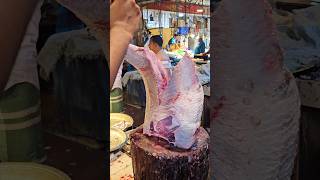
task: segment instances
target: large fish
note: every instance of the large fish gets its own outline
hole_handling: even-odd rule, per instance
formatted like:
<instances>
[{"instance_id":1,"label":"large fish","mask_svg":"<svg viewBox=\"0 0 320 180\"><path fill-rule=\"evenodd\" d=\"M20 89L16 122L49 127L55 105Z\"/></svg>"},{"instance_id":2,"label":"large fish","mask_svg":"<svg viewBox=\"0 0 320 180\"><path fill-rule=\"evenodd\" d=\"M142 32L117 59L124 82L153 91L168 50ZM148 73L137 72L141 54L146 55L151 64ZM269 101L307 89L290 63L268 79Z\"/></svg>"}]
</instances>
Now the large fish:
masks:
<instances>
[{"instance_id":1,"label":"large fish","mask_svg":"<svg viewBox=\"0 0 320 180\"><path fill-rule=\"evenodd\" d=\"M146 105L145 118L143 126L143 132L148 135L160 137L180 148L189 149L195 142L194 135L199 127L203 108L204 95L202 87L196 74L195 66L190 57L184 56L183 58L173 70L171 75L165 70L161 62L152 51L132 45L130 45L127 52L125 59L139 71L144 81L146 92Z\"/></svg>"},{"instance_id":2,"label":"large fish","mask_svg":"<svg viewBox=\"0 0 320 180\"><path fill-rule=\"evenodd\" d=\"M300 110L300 103L297 86L293 77L285 68L283 64L283 55L277 37L276 28L272 18L272 9L266 0L222 0L213 17L213 39L214 59L212 66L214 77L212 84L212 96L211 147L211 158L213 179L220 180L283 180L290 179L292 173L297 150Z\"/></svg>"}]
</instances>

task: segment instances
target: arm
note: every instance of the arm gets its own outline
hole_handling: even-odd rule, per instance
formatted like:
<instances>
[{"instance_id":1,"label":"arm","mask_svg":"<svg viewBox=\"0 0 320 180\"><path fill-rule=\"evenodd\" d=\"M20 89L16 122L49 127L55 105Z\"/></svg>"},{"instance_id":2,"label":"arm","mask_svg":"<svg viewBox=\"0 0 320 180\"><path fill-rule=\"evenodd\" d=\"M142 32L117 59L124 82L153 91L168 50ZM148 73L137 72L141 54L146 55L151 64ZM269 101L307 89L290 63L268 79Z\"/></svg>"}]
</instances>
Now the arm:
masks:
<instances>
[{"instance_id":1,"label":"arm","mask_svg":"<svg viewBox=\"0 0 320 180\"><path fill-rule=\"evenodd\" d=\"M210 47L207 52L204 53L204 55L206 55L210 54Z\"/></svg>"},{"instance_id":2,"label":"arm","mask_svg":"<svg viewBox=\"0 0 320 180\"><path fill-rule=\"evenodd\" d=\"M109 64L110 72L110 88L112 87L115 80L116 76L118 72L119 67L120 67L130 41L132 39L132 35L120 27L115 27L110 30L110 66Z\"/></svg>"},{"instance_id":3,"label":"arm","mask_svg":"<svg viewBox=\"0 0 320 180\"><path fill-rule=\"evenodd\" d=\"M33 11L36 5L38 0L30 0L26 1L14 0L0 0L1 5L0 6L0 21L1 25L0 32L0 93L5 88L15 61L18 52L20 47L21 42L24 36L25 30L33 13Z\"/></svg>"},{"instance_id":4,"label":"arm","mask_svg":"<svg viewBox=\"0 0 320 180\"><path fill-rule=\"evenodd\" d=\"M110 7L110 62L109 66L110 70L110 88L112 88L114 82L118 72L118 70L122 63L125 55L127 51L128 46L133 37L133 34L137 31L139 27L139 23L141 16L140 8L135 2L135 0L127 1L129 0L115 0ZM117 10L123 8L123 11L119 11Z\"/></svg>"}]
</instances>

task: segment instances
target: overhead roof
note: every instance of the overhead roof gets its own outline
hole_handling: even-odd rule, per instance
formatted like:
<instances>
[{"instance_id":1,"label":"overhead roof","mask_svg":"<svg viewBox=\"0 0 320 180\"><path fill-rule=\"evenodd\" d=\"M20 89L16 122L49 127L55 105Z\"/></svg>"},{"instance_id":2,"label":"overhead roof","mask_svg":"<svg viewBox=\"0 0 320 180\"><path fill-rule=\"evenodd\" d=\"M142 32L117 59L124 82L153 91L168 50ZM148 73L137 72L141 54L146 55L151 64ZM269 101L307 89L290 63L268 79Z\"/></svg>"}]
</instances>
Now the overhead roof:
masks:
<instances>
[{"instance_id":1,"label":"overhead roof","mask_svg":"<svg viewBox=\"0 0 320 180\"><path fill-rule=\"evenodd\" d=\"M168 1L170 2L185 3L197 4L198 5L210 6L210 0L136 0L137 3L142 4L156 2L158 3L161 2L159 3L164 2L168 2Z\"/></svg>"},{"instance_id":2,"label":"overhead roof","mask_svg":"<svg viewBox=\"0 0 320 180\"><path fill-rule=\"evenodd\" d=\"M186 13L197 14L202 14L209 15L210 13L210 1L208 0L137 0L137 3L141 6L148 9L153 9L158 10L169 11ZM204 11L199 11L199 10L203 10Z\"/></svg>"}]
</instances>

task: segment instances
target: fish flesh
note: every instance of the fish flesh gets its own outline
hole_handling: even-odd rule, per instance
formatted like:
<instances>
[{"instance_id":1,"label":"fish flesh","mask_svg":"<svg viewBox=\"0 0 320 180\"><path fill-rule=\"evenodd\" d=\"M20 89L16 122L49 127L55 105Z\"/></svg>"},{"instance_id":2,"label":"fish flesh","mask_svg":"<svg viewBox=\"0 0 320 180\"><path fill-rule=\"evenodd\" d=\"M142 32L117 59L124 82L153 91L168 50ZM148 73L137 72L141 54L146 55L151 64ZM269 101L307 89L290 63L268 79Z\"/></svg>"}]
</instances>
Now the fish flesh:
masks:
<instances>
[{"instance_id":1,"label":"fish flesh","mask_svg":"<svg viewBox=\"0 0 320 180\"><path fill-rule=\"evenodd\" d=\"M199 127L202 113L204 97L203 89L196 74L195 65L190 57L186 55L183 58L173 69L170 74L164 67L162 63L153 52L145 48L130 45L124 59L135 67L141 75L145 85L146 93L146 104L145 117L143 127L143 133L147 135L160 137L166 140L173 145L180 148L187 149L191 148L195 141L194 135Z\"/></svg>"},{"instance_id":2,"label":"fish flesh","mask_svg":"<svg viewBox=\"0 0 320 180\"><path fill-rule=\"evenodd\" d=\"M213 16L213 38L214 60L210 67L215 75L211 85L212 89L211 98L211 128L210 161L212 165L212 178L218 180L273 180L277 179L284 180L291 178L292 172L297 151L300 112L300 98L294 77L288 72L283 63L283 54L278 41L276 27L272 19L272 10L268 2L264 0L222 0Z\"/></svg>"}]
</instances>

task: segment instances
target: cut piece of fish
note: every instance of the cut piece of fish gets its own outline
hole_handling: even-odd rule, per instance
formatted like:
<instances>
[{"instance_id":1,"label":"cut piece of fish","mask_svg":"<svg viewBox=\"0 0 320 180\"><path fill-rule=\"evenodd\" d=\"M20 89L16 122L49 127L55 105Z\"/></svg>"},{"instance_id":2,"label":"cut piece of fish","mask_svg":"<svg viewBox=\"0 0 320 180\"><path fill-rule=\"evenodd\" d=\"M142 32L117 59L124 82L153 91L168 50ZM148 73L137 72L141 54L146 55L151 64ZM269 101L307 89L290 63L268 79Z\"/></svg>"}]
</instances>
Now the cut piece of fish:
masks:
<instances>
[{"instance_id":1,"label":"cut piece of fish","mask_svg":"<svg viewBox=\"0 0 320 180\"><path fill-rule=\"evenodd\" d=\"M142 76L145 86L147 96L146 97L146 105L145 118L143 128L145 134L152 136L156 136L164 139L176 146L180 148L189 149L195 142L194 135L199 127L202 113L204 97L203 89L196 75L195 65L189 56L184 56L177 66L173 69L172 74L168 74L161 62L152 51L132 45L130 45L127 52L125 59L137 69Z\"/></svg>"},{"instance_id":2,"label":"cut piece of fish","mask_svg":"<svg viewBox=\"0 0 320 180\"><path fill-rule=\"evenodd\" d=\"M290 179L292 172L297 150L300 110L300 101L295 80L292 75L284 68L282 52L279 45L275 26L272 17L272 10L266 0L222 0L213 17L213 38L214 60L211 68L214 74L211 97L212 104L211 131L211 157L213 178L217 180L283 180Z\"/></svg>"}]
</instances>

